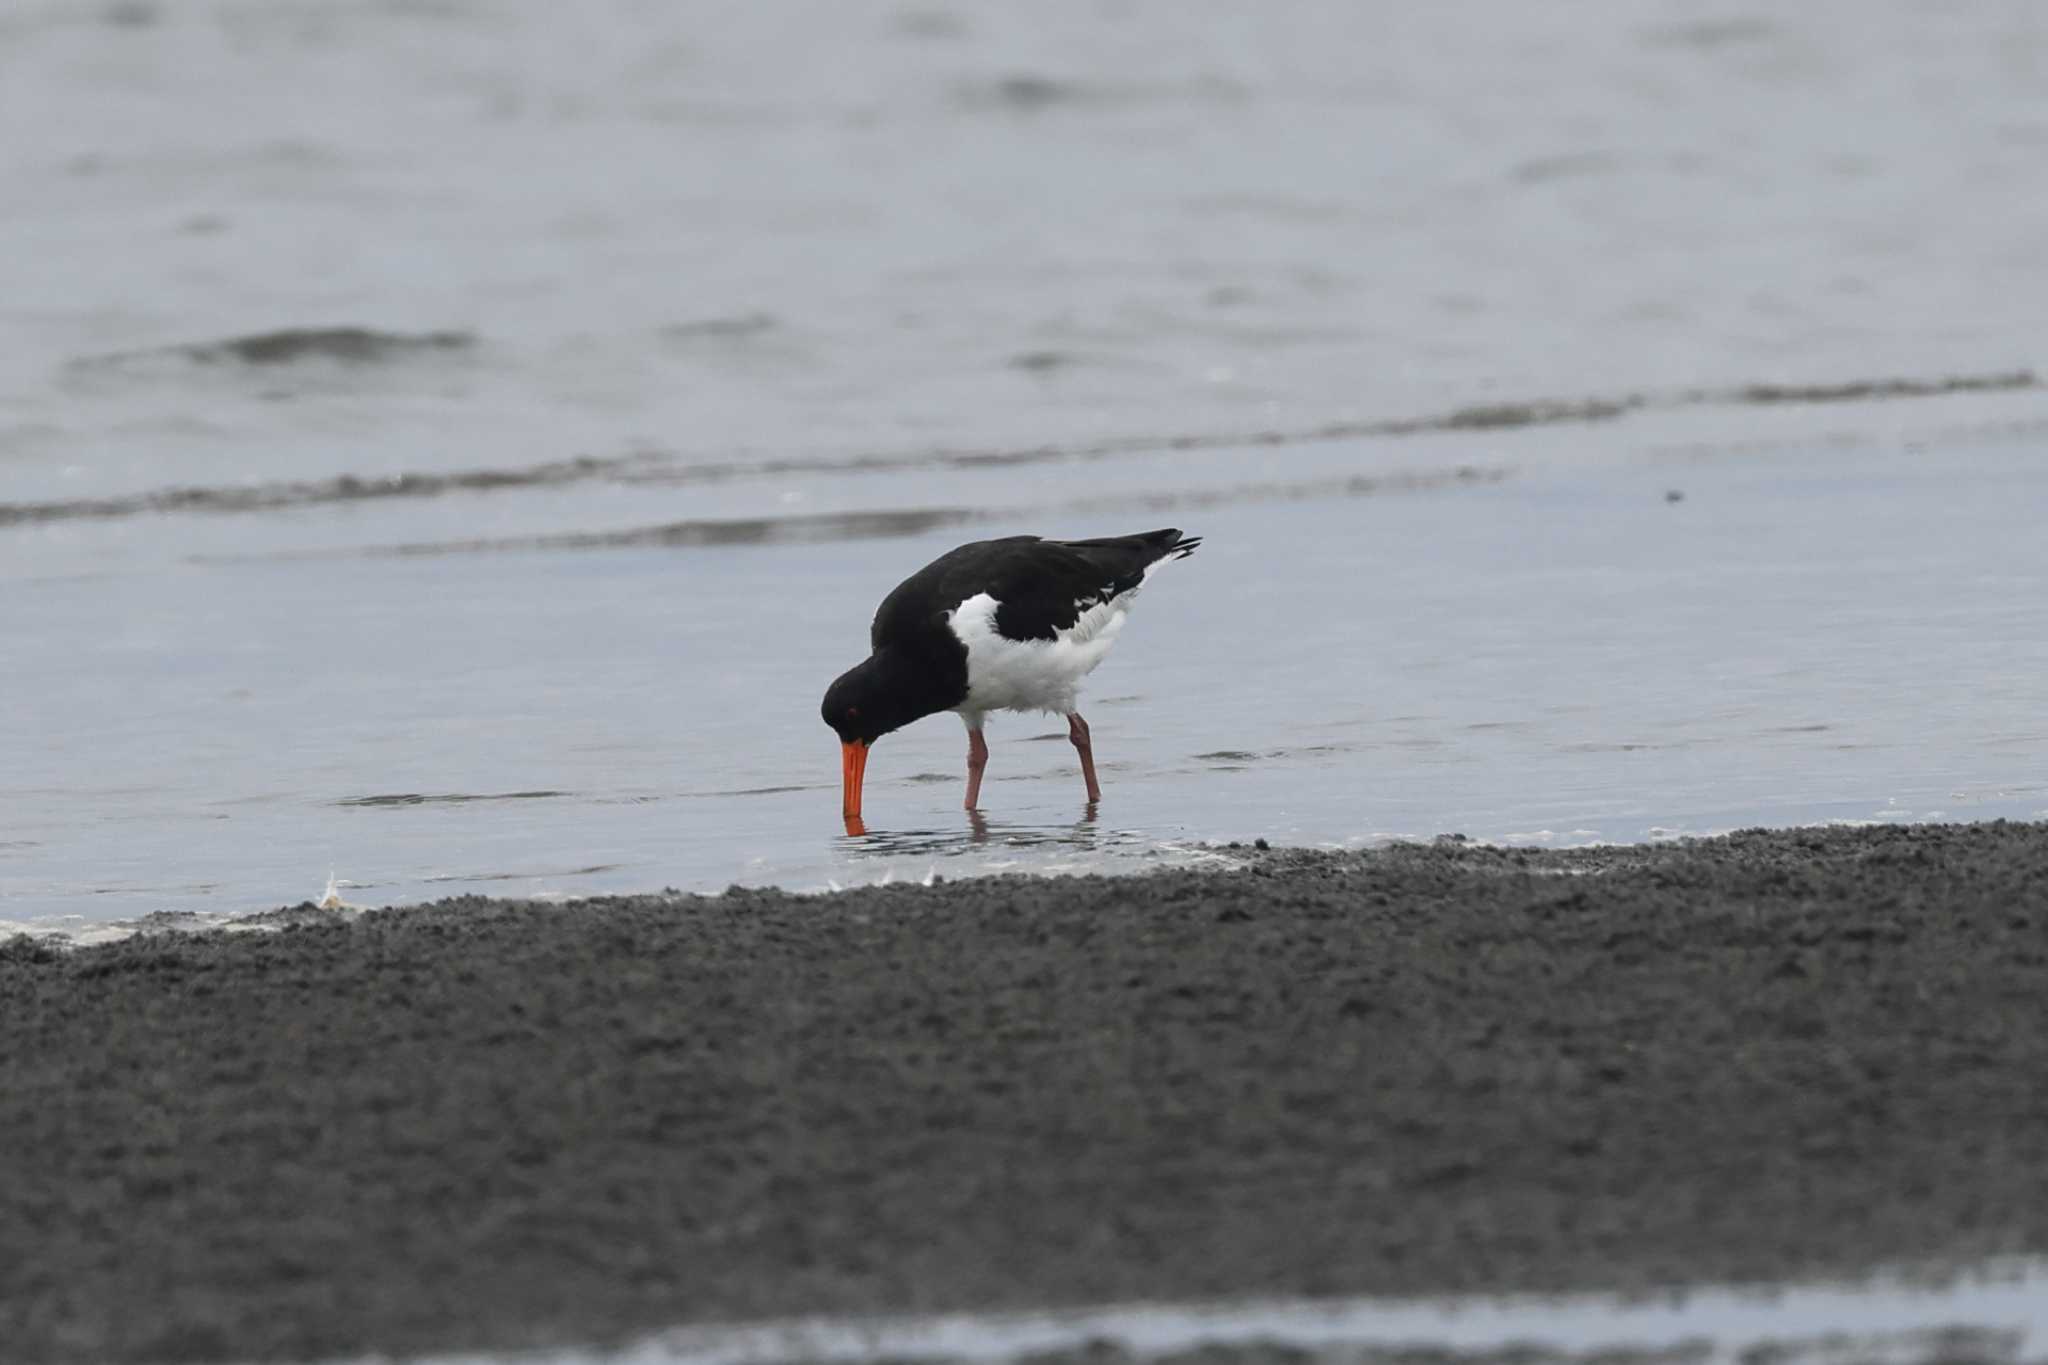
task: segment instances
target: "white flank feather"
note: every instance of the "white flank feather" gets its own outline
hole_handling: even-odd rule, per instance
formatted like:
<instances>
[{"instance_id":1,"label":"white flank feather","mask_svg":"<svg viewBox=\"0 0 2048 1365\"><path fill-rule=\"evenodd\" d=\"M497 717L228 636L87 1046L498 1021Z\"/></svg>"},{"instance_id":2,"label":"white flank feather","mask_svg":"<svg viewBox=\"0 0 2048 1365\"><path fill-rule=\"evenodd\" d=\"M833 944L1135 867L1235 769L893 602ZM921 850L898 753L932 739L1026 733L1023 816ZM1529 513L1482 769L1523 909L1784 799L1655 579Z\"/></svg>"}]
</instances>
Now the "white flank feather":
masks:
<instances>
[{"instance_id":1,"label":"white flank feather","mask_svg":"<svg viewBox=\"0 0 2048 1365\"><path fill-rule=\"evenodd\" d=\"M1132 589L1108 601L1098 601L1083 608L1072 626L1058 632L1053 640L1013 641L998 634L994 622L1000 603L986 592L969 599L948 616L951 629L967 648L968 698L956 709L971 728L979 728L985 713L995 710L1041 711L1065 716L1076 710L1079 682L1105 659L1121 630L1136 592Z\"/></svg>"}]
</instances>

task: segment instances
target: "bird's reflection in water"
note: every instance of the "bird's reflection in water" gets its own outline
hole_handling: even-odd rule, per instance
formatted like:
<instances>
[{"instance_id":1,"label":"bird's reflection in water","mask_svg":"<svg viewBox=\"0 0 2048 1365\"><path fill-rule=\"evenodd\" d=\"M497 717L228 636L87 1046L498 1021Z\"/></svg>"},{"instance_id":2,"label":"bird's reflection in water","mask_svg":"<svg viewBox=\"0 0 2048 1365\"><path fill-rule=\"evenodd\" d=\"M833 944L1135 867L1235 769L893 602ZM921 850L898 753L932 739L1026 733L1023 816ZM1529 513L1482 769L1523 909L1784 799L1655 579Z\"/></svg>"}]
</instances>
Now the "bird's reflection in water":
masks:
<instances>
[{"instance_id":1,"label":"bird's reflection in water","mask_svg":"<svg viewBox=\"0 0 2048 1365\"><path fill-rule=\"evenodd\" d=\"M965 812L965 828L883 830L854 819L846 820L847 837L839 842L846 852L867 856L938 857L993 851L1005 848L1068 848L1086 851L1137 842L1143 837L1136 831L1103 828L1098 822L1098 806L1089 802L1078 819L1070 823L1039 824L992 820L978 809Z\"/></svg>"},{"instance_id":2,"label":"bird's reflection in water","mask_svg":"<svg viewBox=\"0 0 2048 1365\"><path fill-rule=\"evenodd\" d=\"M1020 845L1061 844L1094 848L1099 842L1097 825L1098 808L1095 802L1084 804L1082 816L1071 825L1045 825L1041 826L992 824L980 808L966 811L969 824L968 839L971 844L982 845L993 841Z\"/></svg>"}]
</instances>

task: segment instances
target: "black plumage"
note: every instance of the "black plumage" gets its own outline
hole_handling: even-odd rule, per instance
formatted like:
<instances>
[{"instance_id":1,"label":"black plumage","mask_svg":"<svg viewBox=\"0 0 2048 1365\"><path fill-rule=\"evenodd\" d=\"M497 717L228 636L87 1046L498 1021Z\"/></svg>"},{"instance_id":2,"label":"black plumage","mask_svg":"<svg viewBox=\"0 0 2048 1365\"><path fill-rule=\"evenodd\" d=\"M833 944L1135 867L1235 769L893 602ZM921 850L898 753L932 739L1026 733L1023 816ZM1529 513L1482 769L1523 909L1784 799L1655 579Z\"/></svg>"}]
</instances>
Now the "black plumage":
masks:
<instances>
[{"instance_id":1,"label":"black plumage","mask_svg":"<svg viewBox=\"0 0 2048 1365\"><path fill-rule=\"evenodd\" d=\"M1201 544L1199 537L1183 538L1178 530L1169 529L1138 535L1063 542L1025 535L971 543L945 554L900 584L882 603L871 626L871 645L875 650L912 644L935 628L944 633L943 613L984 592L1001 603L995 620L998 633L1012 640L1050 640L1075 624L1083 610L1137 588L1152 565L1170 555L1185 557Z\"/></svg>"},{"instance_id":2,"label":"black plumage","mask_svg":"<svg viewBox=\"0 0 2048 1365\"><path fill-rule=\"evenodd\" d=\"M968 806L974 805L986 752L980 733L981 711L991 705L979 691L975 705L966 706L972 686L970 650L953 622L961 606L985 595L996 603L992 625L999 644L1054 643L1091 609L1133 592L1158 562L1191 554L1201 541L1171 528L1137 535L1070 541L1021 536L970 543L941 556L897 586L883 601L870 625L871 657L837 679L825 694L820 713L846 746L846 815L857 820L866 750L878 737L940 710L961 709L968 720L970 743ZM1092 662L1074 669L1067 686L1047 689L1068 711L1071 738L1080 754L1091 802L1099 796L1086 724L1071 707L1072 685ZM1041 701L1021 702L1013 696L991 704L1036 710Z\"/></svg>"}]
</instances>

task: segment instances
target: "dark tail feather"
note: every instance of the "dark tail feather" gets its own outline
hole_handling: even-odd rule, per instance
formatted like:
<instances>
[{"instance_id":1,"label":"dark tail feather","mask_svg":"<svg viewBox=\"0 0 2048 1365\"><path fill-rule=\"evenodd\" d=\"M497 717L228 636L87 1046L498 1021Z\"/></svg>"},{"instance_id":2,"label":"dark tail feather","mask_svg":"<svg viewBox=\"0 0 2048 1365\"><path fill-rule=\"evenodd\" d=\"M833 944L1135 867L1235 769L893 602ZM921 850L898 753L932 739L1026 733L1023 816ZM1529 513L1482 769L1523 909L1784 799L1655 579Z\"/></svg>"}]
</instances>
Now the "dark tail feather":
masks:
<instances>
[{"instance_id":1,"label":"dark tail feather","mask_svg":"<svg viewBox=\"0 0 2048 1365\"><path fill-rule=\"evenodd\" d=\"M1170 555L1175 558L1185 558L1202 544L1200 536L1185 536L1176 528L1168 528L1133 538L1153 549L1157 558L1164 558Z\"/></svg>"},{"instance_id":2,"label":"dark tail feather","mask_svg":"<svg viewBox=\"0 0 2048 1365\"><path fill-rule=\"evenodd\" d=\"M1200 537L1183 537L1178 529L1169 528L1144 534L1079 541L1062 542L1067 548L1082 555L1104 578L1101 591L1106 597L1138 588L1150 567L1169 558L1186 558L1200 543Z\"/></svg>"},{"instance_id":3,"label":"dark tail feather","mask_svg":"<svg viewBox=\"0 0 2048 1365\"><path fill-rule=\"evenodd\" d=\"M1141 553L1147 557L1143 561L1148 564L1171 555L1181 559L1192 553L1202 542L1200 536L1184 537L1176 527L1134 535L1067 542L1075 548L1096 549Z\"/></svg>"}]
</instances>

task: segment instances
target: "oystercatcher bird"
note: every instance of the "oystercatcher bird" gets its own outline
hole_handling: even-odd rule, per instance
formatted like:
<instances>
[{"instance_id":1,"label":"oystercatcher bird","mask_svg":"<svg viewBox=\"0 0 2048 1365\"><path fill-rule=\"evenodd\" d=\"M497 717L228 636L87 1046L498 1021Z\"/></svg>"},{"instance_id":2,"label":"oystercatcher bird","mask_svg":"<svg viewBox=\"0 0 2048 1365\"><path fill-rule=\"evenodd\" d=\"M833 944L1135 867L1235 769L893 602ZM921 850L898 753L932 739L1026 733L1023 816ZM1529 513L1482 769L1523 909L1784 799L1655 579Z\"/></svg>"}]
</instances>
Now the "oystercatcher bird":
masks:
<instances>
[{"instance_id":1,"label":"oystercatcher bird","mask_svg":"<svg viewBox=\"0 0 2048 1365\"><path fill-rule=\"evenodd\" d=\"M1065 715L1079 757L1089 803L1100 801L1088 725L1076 709L1078 685L1108 654L1140 589L1161 564L1192 554L1201 540L1167 529L1136 535L1069 542L1021 536L965 544L932 562L895 588L881 603L871 626L871 657L834 681L823 699L822 716L843 742L843 813L851 832L860 832L863 779L869 748L878 738L928 715L949 710L961 715L969 736L965 808L975 810L988 753L982 731L986 713L998 710L1039 711Z\"/></svg>"}]
</instances>

